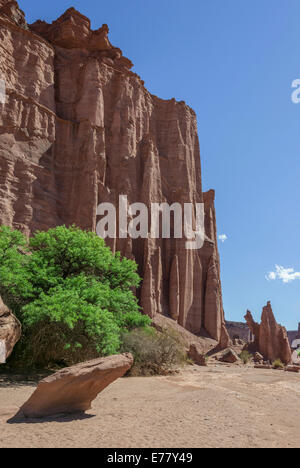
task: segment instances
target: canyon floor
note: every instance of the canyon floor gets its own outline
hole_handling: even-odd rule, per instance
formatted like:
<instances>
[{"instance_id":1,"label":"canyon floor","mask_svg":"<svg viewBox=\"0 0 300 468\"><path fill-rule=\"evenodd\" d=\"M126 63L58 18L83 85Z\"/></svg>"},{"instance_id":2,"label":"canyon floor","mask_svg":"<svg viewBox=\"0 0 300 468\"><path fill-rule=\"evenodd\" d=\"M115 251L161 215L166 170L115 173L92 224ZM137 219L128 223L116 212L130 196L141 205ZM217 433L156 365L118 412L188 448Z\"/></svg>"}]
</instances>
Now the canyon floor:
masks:
<instances>
[{"instance_id":1,"label":"canyon floor","mask_svg":"<svg viewBox=\"0 0 300 468\"><path fill-rule=\"evenodd\" d=\"M159 448L220 447L250 447L291 448L300 447L300 375L279 371L217 365L212 367L203 368L195 366L186 368L178 375L165 377L135 378L121 378L109 387L94 401L92 410L87 414L73 418L69 416L14 424L7 422L16 412L18 408L30 395L34 389L33 382L18 381L14 382L0 375L0 448L32 447L53 448L69 447L138 448L142 447Z\"/></svg>"}]
</instances>

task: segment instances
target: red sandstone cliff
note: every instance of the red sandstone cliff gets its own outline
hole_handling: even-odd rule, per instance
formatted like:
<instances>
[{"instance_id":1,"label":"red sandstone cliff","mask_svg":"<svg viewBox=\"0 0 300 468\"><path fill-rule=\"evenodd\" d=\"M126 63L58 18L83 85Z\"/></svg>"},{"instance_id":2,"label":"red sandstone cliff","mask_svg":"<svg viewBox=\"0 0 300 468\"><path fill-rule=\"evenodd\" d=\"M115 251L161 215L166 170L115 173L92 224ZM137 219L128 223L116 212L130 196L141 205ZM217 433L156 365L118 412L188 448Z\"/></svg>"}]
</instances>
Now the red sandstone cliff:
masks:
<instances>
[{"instance_id":1,"label":"red sandstone cliff","mask_svg":"<svg viewBox=\"0 0 300 468\"><path fill-rule=\"evenodd\" d=\"M183 102L165 101L148 93L140 77L131 71L132 63L122 55L121 50L111 45L108 38L108 28L105 24L97 31L91 31L89 20L72 8L50 25L40 20L27 28L23 13L16 9L16 2L0 1L0 78L6 81L7 101L0 106L0 223L19 228L28 234L37 229L45 229L62 224L77 224L83 228L95 230L97 219L96 210L99 203L109 201L117 205L119 194L127 194L129 203L142 202L148 205L152 202L205 203L205 215L206 239L204 247L198 251L185 250L185 240L168 239L143 240L119 239L110 242L111 247L138 262L143 284L139 295L144 311L152 317L158 313L168 315L195 334L206 333L226 347L229 341L224 321L220 277L220 265L217 245L214 192L202 193L200 155L195 112Z\"/></svg>"},{"instance_id":2,"label":"red sandstone cliff","mask_svg":"<svg viewBox=\"0 0 300 468\"><path fill-rule=\"evenodd\" d=\"M286 329L277 323L269 301L263 309L261 320L261 324L256 323L253 319L251 312L247 311L245 318L248 325L255 338L254 345L255 349L261 353L265 359L272 362L277 359L281 359L284 364L290 364L292 355Z\"/></svg>"}]
</instances>

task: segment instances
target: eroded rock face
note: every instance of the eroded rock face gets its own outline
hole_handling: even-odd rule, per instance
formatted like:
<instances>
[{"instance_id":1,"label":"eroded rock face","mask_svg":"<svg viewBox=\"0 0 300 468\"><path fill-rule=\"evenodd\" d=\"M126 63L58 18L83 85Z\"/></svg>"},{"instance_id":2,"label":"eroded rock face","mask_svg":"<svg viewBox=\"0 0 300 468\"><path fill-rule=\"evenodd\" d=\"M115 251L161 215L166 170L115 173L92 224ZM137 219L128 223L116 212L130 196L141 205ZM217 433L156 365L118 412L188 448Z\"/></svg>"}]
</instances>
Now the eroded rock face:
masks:
<instances>
[{"instance_id":1,"label":"eroded rock face","mask_svg":"<svg viewBox=\"0 0 300 468\"><path fill-rule=\"evenodd\" d=\"M127 354L111 356L79 364L62 370L42 380L33 394L25 404L21 407L16 419L23 417L30 418L41 418L53 415L76 413L80 413L91 409L91 404L98 394L102 391L114 381L124 375L131 367L133 363L133 359L132 354Z\"/></svg>"},{"instance_id":2,"label":"eroded rock face","mask_svg":"<svg viewBox=\"0 0 300 468\"><path fill-rule=\"evenodd\" d=\"M205 203L205 218L206 240L202 250L185 250L185 239L114 239L109 242L111 248L137 261L143 281L141 290L137 293L145 313L152 317L159 313L169 316L195 334L207 333L223 347L229 346L229 339L224 322L213 191L206 193L202 192L200 154L195 112L183 102L161 100L148 92L139 76L130 71L132 63L122 56L122 51L109 43L107 25L96 31L90 30L90 21L71 7L61 18L51 24L36 22L27 31L0 16L0 42L3 47L0 59L1 79L5 79L7 92L6 104L0 104L0 223L19 228L28 235L37 229L44 230L62 224L76 224L85 229L96 230L97 217L96 213L99 203L112 202L118 209L119 195L127 195L128 203L143 202L149 207L152 202Z\"/></svg>"},{"instance_id":3,"label":"eroded rock face","mask_svg":"<svg viewBox=\"0 0 300 468\"><path fill-rule=\"evenodd\" d=\"M0 15L4 17L5 17L19 26L25 29L29 29L25 19L25 15L23 11L21 10L20 9L16 1L12 0L0 0Z\"/></svg>"},{"instance_id":4,"label":"eroded rock face","mask_svg":"<svg viewBox=\"0 0 300 468\"><path fill-rule=\"evenodd\" d=\"M265 360L272 362L276 359L280 359L285 364L290 364L292 355L286 329L277 323L269 301L263 309L260 325L253 320L252 313L248 310L245 318L247 323L255 338L254 344L258 352L263 356Z\"/></svg>"},{"instance_id":5,"label":"eroded rock face","mask_svg":"<svg viewBox=\"0 0 300 468\"><path fill-rule=\"evenodd\" d=\"M17 319L5 305L0 296L0 364L5 363L7 358L9 357L12 352L15 345L19 340L21 336L21 327L20 323Z\"/></svg>"}]
</instances>

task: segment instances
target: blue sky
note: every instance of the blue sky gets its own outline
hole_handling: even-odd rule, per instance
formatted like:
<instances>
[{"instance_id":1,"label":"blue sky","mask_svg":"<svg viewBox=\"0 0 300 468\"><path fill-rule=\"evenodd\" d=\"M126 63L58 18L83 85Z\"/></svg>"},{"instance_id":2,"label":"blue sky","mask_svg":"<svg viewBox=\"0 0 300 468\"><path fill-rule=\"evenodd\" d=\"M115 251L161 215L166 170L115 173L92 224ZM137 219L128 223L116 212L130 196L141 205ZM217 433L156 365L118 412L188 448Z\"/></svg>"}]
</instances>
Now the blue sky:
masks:
<instances>
[{"instance_id":1,"label":"blue sky","mask_svg":"<svg viewBox=\"0 0 300 468\"><path fill-rule=\"evenodd\" d=\"M292 275L281 270L268 281L266 277L277 265L300 272L300 185L299 181L300 167L300 105L293 104L291 98L293 80L300 78L299 44L300 40L300 0L185 0L152 0L146 3L139 0L111 0L107 2L96 0L54 0L47 2L20 0L19 4L25 11L28 22L40 19L52 21L72 5L91 19L93 28L99 28L104 22L110 26L110 41L135 63L134 70L144 79L149 91L163 98L185 100L197 113L201 148L204 189L215 188L217 197L216 203L219 234L226 234L228 238L220 247L225 315L229 320L241 320L248 307L258 320L263 305L270 299L277 319L289 329L295 329L300 321L300 275Z\"/></svg>"}]
</instances>

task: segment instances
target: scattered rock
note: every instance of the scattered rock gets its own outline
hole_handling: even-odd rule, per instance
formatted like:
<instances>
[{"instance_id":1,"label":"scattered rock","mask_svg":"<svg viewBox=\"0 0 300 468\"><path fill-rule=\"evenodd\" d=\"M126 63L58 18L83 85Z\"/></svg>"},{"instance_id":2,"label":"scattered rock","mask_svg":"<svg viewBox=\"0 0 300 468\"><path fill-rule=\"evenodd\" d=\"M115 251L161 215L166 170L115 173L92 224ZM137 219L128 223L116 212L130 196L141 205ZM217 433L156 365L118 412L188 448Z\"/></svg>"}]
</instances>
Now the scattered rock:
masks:
<instances>
[{"instance_id":1,"label":"scattered rock","mask_svg":"<svg viewBox=\"0 0 300 468\"><path fill-rule=\"evenodd\" d=\"M21 336L21 324L8 308L5 305L0 296L0 364L5 362L12 352L15 345L19 340Z\"/></svg>"},{"instance_id":2,"label":"scattered rock","mask_svg":"<svg viewBox=\"0 0 300 468\"><path fill-rule=\"evenodd\" d=\"M63 369L56 373L42 380L33 394L25 404L21 408L15 419L19 419L23 417L30 418L41 418L53 415L76 413L85 412L91 408L91 403L97 396L102 391L115 380L121 377L130 369L133 364L133 358L131 354L127 353L122 355L116 355L87 362Z\"/></svg>"},{"instance_id":3,"label":"scattered rock","mask_svg":"<svg viewBox=\"0 0 300 468\"><path fill-rule=\"evenodd\" d=\"M255 353L253 358L255 363L263 363L264 359L262 355L258 352Z\"/></svg>"},{"instance_id":4,"label":"scattered rock","mask_svg":"<svg viewBox=\"0 0 300 468\"><path fill-rule=\"evenodd\" d=\"M247 342L242 341L244 340L234 338L232 341L233 341L233 345L235 346L244 347L246 343Z\"/></svg>"},{"instance_id":5,"label":"scattered rock","mask_svg":"<svg viewBox=\"0 0 300 468\"><path fill-rule=\"evenodd\" d=\"M232 364L237 362L241 360L240 359L235 351L230 348L228 348L219 359L220 362L230 363Z\"/></svg>"}]
</instances>

